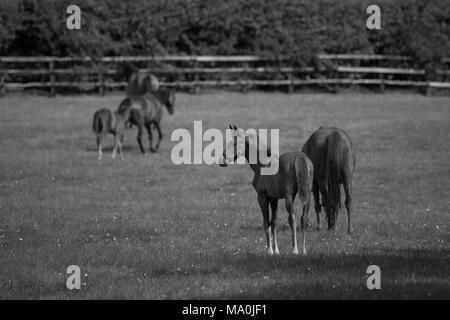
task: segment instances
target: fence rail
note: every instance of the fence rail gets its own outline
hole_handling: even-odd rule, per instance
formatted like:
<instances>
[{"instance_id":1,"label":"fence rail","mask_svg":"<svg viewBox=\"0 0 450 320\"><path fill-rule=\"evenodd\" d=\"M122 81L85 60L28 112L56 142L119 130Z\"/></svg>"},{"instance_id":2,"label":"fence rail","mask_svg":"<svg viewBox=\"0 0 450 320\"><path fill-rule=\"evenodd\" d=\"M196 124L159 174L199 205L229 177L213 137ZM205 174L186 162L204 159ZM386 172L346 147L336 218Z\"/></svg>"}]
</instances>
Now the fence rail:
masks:
<instances>
[{"instance_id":1,"label":"fence rail","mask_svg":"<svg viewBox=\"0 0 450 320\"><path fill-rule=\"evenodd\" d=\"M124 88L127 80L117 76L117 64L126 61L137 64L141 72L152 72L160 78L163 86L186 88L196 92L203 87L240 87L243 91L255 87L286 87L290 93L297 87L319 86L333 91L342 86L352 86L357 85L378 87L383 92L387 86L423 88L428 95L432 89L450 89L450 58L443 59L440 70L415 69L413 58L403 56L352 54L322 54L317 57L319 62L315 67L296 67L289 57L233 56L145 56L92 58L88 57L0 57L0 96L11 90L22 90L32 88L46 88L53 95L59 90L97 91L102 94L109 89Z\"/></svg>"}]
</instances>

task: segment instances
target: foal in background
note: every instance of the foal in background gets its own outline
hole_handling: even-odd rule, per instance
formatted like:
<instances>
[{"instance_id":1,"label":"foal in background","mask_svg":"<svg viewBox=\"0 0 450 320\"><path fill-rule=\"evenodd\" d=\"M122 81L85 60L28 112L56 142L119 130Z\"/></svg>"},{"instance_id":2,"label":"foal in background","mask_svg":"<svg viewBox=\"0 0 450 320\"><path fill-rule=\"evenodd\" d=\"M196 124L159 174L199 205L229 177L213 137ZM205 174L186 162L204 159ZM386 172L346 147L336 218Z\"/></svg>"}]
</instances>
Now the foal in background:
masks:
<instances>
[{"instance_id":1,"label":"foal in background","mask_svg":"<svg viewBox=\"0 0 450 320\"><path fill-rule=\"evenodd\" d=\"M117 149L123 161L122 146L123 133L126 127L126 123L129 119L130 115L130 110L117 111L113 112L110 109L102 108L94 113L93 122L93 131L96 133L97 137L98 159L101 160L103 154L102 151L102 140L109 134L113 134L115 142L112 154L112 158L115 159Z\"/></svg>"},{"instance_id":2,"label":"foal in background","mask_svg":"<svg viewBox=\"0 0 450 320\"><path fill-rule=\"evenodd\" d=\"M278 172L272 175L261 175L261 169L266 166L260 162L258 137L244 133L242 129L229 125L233 132L233 139L227 143L219 166L225 167L229 163L234 162L239 157L244 156L249 164L254 173L254 176L252 184L257 193L258 201L263 215L264 225L267 241L267 248L270 255L274 254L279 254L276 235L276 229L277 207L279 199L284 199L286 209L289 215L289 222L292 233L293 254L298 254L296 227L296 217L293 204L296 196L298 193L301 209L302 207L301 227L303 235L303 240L302 253L306 256L305 216L306 218L309 210L311 193L313 178L313 164L305 154L299 151L284 153L277 159L278 163ZM250 163L249 150L257 150L256 163ZM269 220L269 203L272 211L272 216ZM269 155L271 153L270 149L266 149Z\"/></svg>"}]
</instances>

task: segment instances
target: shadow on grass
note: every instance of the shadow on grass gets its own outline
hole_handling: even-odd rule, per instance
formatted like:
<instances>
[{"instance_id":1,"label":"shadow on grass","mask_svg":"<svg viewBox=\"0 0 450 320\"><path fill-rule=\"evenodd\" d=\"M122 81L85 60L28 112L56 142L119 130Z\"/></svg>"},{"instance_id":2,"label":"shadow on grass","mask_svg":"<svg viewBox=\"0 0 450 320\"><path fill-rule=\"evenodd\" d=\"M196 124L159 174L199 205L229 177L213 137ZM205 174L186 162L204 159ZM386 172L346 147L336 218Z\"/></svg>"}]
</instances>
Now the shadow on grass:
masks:
<instances>
[{"instance_id":1,"label":"shadow on grass","mask_svg":"<svg viewBox=\"0 0 450 320\"><path fill-rule=\"evenodd\" d=\"M405 249L393 250L380 248L375 252L368 247L362 254L336 255L314 254L305 257L285 255L274 257L250 253L232 256L225 256L223 262L236 273L245 275L248 280L238 290L214 295L197 296L198 299L369 299L404 299L415 298L426 299L433 298L450 299L450 249ZM381 290L367 290L366 281L369 276L366 272L367 267L372 264L380 266L381 272Z\"/></svg>"},{"instance_id":2,"label":"shadow on grass","mask_svg":"<svg viewBox=\"0 0 450 320\"><path fill-rule=\"evenodd\" d=\"M138 146L128 145L123 145L122 147L122 151L124 152L141 153ZM109 144L103 146L103 152L110 153L113 151L114 146L113 144L109 145ZM89 147L85 149L88 152L93 152L97 153L98 151L99 150L95 147ZM146 147L146 152L150 152L147 149Z\"/></svg>"}]
</instances>

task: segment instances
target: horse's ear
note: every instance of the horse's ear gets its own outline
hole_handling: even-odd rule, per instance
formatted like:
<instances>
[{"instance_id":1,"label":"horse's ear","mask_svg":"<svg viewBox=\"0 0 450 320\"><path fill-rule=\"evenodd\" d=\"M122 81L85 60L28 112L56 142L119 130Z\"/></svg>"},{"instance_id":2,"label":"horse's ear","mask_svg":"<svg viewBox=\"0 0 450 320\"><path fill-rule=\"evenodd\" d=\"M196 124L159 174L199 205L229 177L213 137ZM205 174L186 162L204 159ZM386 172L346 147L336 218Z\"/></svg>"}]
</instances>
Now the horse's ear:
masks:
<instances>
[{"instance_id":1,"label":"horse's ear","mask_svg":"<svg viewBox=\"0 0 450 320\"><path fill-rule=\"evenodd\" d=\"M239 129L235 126L237 125L233 125L232 129L233 128L235 130Z\"/></svg>"},{"instance_id":2,"label":"horse's ear","mask_svg":"<svg viewBox=\"0 0 450 320\"><path fill-rule=\"evenodd\" d=\"M235 130L234 126L230 124L229 127L231 129Z\"/></svg>"}]
</instances>

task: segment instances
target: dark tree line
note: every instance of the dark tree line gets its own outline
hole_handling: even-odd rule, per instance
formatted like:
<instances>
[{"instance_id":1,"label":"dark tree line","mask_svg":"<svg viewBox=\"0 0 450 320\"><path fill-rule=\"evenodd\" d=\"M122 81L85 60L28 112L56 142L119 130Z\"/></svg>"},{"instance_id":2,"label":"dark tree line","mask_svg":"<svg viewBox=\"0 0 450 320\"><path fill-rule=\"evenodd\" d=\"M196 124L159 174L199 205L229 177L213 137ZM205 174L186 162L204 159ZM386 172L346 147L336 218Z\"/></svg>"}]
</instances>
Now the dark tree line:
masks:
<instances>
[{"instance_id":1,"label":"dark tree line","mask_svg":"<svg viewBox=\"0 0 450 320\"><path fill-rule=\"evenodd\" d=\"M100 56L104 55L171 54L185 55L200 54L252 54L272 56L291 56L300 64L309 64L317 53L369 53L409 55L422 64L440 61L443 56L450 56L450 8L448 0L376 0L382 11L382 30L366 30L366 7L374 1L298 0L135 0L0 0L0 55L54 55L58 56L77 55ZM82 9L82 30L72 31L66 29L66 7L71 4L77 4Z\"/></svg>"}]
</instances>

